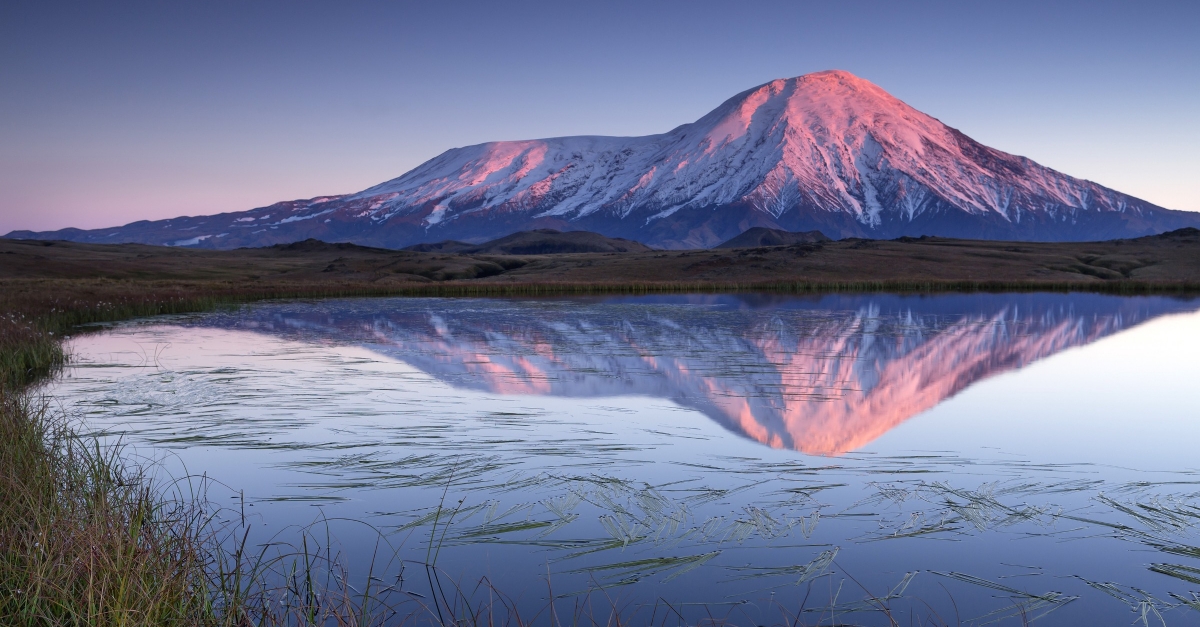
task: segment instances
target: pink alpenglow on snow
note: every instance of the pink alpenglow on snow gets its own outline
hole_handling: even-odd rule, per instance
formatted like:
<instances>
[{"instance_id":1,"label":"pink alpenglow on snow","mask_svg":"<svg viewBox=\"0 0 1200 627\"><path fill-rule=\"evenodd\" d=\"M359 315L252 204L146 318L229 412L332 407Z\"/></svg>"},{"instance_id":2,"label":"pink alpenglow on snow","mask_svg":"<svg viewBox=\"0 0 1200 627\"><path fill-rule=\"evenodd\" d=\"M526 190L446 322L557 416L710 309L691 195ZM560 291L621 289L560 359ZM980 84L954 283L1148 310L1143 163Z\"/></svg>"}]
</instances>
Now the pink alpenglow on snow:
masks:
<instances>
[{"instance_id":1,"label":"pink alpenglow on snow","mask_svg":"<svg viewBox=\"0 0 1200 627\"><path fill-rule=\"evenodd\" d=\"M768 82L733 97L697 121L659 135L639 137L585 136L487 143L450 150L399 177L356 194L282 203L246 212L145 223L92 231L16 232L9 237L57 238L96 242L128 241L219 248L264 245L314 238L392 247L449 239L477 242L528 229L588 230L667 248L710 247L755 226L795 231L819 230L831 237L891 238L906 235L1049 241L1077 241L1139 236L1200 224L1200 214L1169 210L983 145L897 99L870 82L843 71L828 71Z\"/></svg>"}]
</instances>

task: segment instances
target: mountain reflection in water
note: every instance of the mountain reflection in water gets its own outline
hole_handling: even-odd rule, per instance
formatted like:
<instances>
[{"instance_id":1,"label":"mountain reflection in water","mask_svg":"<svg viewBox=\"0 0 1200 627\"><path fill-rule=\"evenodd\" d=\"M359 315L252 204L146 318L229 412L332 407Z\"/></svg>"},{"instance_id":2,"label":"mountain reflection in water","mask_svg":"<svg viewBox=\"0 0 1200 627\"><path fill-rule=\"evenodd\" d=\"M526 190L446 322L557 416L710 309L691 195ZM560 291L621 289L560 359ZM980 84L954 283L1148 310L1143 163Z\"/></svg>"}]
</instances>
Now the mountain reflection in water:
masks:
<instances>
[{"instance_id":1,"label":"mountain reflection in water","mask_svg":"<svg viewBox=\"0 0 1200 627\"><path fill-rule=\"evenodd\" d=\"M666 398L704 413L730 430L767 445L821 455L836 455L860 448L906 420L929 409L980 380L1095 341L1161 315L1200 309L1197 301L1162 297L1120 297L1090 294L981 294L933 296L862 295L802 298L758 295L636 297L573 299L377 299L263 306L201 322L311 340L355 343L407 363L451 385L497 393L586 397L640 395Z\"/></svg>"}]
</instances>

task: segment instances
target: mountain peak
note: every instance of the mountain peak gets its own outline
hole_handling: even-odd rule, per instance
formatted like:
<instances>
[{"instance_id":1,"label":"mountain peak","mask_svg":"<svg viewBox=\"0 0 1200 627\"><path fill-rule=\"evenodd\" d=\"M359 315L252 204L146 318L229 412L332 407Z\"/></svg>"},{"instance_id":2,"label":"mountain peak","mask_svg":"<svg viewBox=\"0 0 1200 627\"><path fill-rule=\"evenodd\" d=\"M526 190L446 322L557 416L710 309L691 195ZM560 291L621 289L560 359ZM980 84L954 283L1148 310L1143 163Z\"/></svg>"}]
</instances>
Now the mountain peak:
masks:
<instances>
[{"instance_id":1,"label":"mountain peak","mask_svg":"<svg viewBox=\"0 0 1200 627\"><path fill-rule=\"evenodd\" d=\"M865 133L874 132L876 141L882 136L893 143L913 144L914 150L921 150L923 136L945 145L954 144L952 133L937 120L914 109L869 81L842 70L829 70L787 79L778 79L738 94L695 124L711 123L715 132L709 135L716 141L723 135L736 137L748 130L754 118L762 118L761 123L779 130L789 127L806 130L811 135L822 135L818 140L822 144L851 132L860 140Z\"/></svg>"},{"instance_id":2,"label":"mountain peak","mask_svg":"<svg viewBox=\"0 0 1200 627\"><path fill-rule=\"evenodd\" d=\"M971 238L1056 241L1135 237L1200 224L1200 215L1171 211L980 144L901 101L873 83L844 70L831 70L768 82L735 95L698 120L662 134L642 137L585 136L488 143L449 150L395 179L352 195L289 202L241 213L136 224L114 229L9 236L71 239L76 241L137 242L224 248L275 244L311 238L392 247L442 240L487 241L514 232L545 228L592 231L666 248L713 247L753 227L790 231L820 231L833 237L888 238L925 235Z\"/></svg>"},{"instance_id":3,"label":"mountain peak","mask_svg":"<svg viewBox=\"0 0 1200 627\"><path fill-rule=\"evenodd\" d=\"M811 85L819 84L839 87L850 90L858 90L867 89L884 91L873 83L848 71L835 69L810 73L787 79L779 79L788 82Z\"/></svg>"},{"instance_id":4,"label":"mountain peak","mask_svg":"<svg viewBox=\"0 0 1200 627\"><path fill-rule=\"evenodd\" d=\"M893 103L901 102L884 90L870 81L844 70L828 70L793 77L777 79L742 93L747 94L763 90L776 94L785 93L802 97L809 100L824 98L864 99L879 99Z\"/></svg>"}]
</instances>

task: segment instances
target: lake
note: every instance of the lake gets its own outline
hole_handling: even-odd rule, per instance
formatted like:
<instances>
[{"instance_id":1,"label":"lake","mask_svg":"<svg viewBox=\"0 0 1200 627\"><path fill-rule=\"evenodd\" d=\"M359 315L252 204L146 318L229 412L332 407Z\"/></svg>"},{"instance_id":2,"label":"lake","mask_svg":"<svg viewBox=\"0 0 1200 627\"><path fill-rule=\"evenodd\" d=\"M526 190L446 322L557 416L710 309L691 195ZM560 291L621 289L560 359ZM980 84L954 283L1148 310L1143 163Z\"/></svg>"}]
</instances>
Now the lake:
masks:
<instances>
[{"instance_id":1,"label":"lake","mask_svg":"<svg viewBox=\"0 0 1200 627\"><path fill-rule=\"evenodd\" d=\"M304 531L335 551L359 585L372 576L403 591L417 612L435 613L434 598L505 599L527 619L546 624L580 612L603 620L611 608L653 624L727 619L736 624L890 624L885 606L901 625L925 616L950 624L1113 624L1200 624L1200 426L1195 379L1200 370L1200 299L1033 293L1001 294L787 296L758 294L517 299L397 298L262 303L213 313L132 321L72 339L72 365L47 390L68 411L173 477L202 477L226 524L250 527L252 545L294 541Z\"/></svg>"}]
</instances>

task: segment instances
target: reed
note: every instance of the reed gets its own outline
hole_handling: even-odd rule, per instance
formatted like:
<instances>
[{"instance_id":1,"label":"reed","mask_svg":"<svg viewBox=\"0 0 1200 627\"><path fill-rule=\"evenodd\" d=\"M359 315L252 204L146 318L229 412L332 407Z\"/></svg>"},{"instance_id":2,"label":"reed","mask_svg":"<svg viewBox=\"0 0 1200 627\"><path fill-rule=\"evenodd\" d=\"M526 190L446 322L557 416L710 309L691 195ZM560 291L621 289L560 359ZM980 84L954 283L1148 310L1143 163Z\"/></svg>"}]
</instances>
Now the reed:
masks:
<instances>
[{"instance_id":1,"label":"reed","mask_svg":"<svg viewBox=\"0 0 1200 627\"><path fill-rule=\"evenodd\" d=\"M105 447L77 436L71 425L50 411L47 402L0 387L0 614L8 625L163 625L204 623L205 604L204 557L198 531L201 512L185 501L162 498L145 476L121 459L119 448Z\"/></svg>"}]
</instances>

